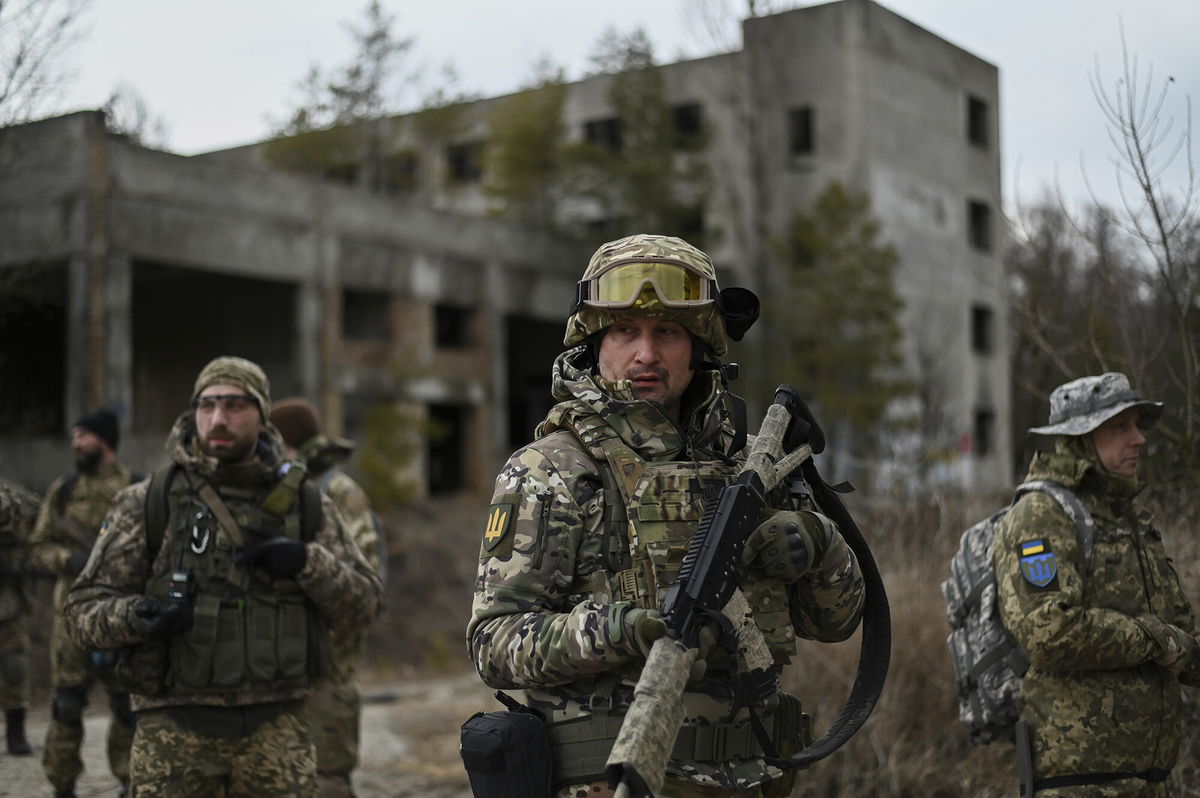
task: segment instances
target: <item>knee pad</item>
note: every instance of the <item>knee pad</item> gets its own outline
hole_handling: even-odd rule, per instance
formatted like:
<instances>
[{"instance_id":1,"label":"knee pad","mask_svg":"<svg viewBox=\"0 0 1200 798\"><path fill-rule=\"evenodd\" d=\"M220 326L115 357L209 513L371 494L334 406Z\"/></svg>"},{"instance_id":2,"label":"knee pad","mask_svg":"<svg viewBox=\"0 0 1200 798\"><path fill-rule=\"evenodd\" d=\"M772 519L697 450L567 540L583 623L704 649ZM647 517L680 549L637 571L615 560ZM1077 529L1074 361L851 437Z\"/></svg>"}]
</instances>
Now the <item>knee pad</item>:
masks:
<instances>
[{"instance_id":1,"label":"knee pad","mask_svg":"<svg viewBox=\"0 0 1200 798\"><path fill-rule=\"evenodd\" d=\"M83 710L87 703L87 696L86 689L82 686L56 688L52 708L52 716L55 721L71 725L81 725Z\"/></svg>"},{"instance_id":2,"label":"knee pad","mask_svg":"<svg viewBox=\"0 0 1200 798\"><path fill-rule=\"evenodd\" d=\"M132 712L130 697L130 693L115 693L110 695L110 708L114 718L123 725L131 728L135 726L136 718L136 713Z\"/></svg>"},{"instance_id":3,"label":"knee pad","mask_svg":"<svg viewBox=\"0 0 1200 798\"><path fill-rule=\"evenodd\" d=\"M10 687L19 687L25 684L27 679L27 656L25 651L12 651L0 653L0 684Z\"/></svg>"}]
</instances>

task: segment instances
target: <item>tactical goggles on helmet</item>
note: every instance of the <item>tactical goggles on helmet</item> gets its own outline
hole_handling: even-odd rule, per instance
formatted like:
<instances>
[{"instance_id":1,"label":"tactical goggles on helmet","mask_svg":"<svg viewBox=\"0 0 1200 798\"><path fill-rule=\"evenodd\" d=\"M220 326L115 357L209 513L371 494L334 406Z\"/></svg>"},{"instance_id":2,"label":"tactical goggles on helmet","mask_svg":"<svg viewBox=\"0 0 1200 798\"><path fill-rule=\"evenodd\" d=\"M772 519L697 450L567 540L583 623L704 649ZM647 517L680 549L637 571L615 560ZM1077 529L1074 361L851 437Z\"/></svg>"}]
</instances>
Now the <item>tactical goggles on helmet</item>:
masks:
<instances>
[{"instance_id":1,"label":"tactical goggles on helmet","mask_svg":"<svg viewBox=\"0 0 1200 798\"><path fill-rule=\"evenodd\" d=\"M670 308L684 308L701 306L713 302L716 296L716 283L689 265L676 261L663 261L628 260L614 262L602 272L577 284L577 293L571 310L572 314L583 305L598 308L628 308L636 305L647 285L651 286L661 305Z\"/></svg>"}]
</instances>

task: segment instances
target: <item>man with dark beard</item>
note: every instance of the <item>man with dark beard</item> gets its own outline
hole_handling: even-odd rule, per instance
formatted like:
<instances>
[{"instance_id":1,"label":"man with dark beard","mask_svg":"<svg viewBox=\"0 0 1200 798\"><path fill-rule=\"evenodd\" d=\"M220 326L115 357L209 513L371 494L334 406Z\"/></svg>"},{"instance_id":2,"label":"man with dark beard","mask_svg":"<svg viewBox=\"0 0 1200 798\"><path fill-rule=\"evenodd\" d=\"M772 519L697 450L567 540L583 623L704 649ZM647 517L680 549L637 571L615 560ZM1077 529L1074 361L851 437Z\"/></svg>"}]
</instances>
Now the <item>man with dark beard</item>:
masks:
<instances>
[{"instance_id":1,"label":"man with dark beard","mask_svg":"<svg viewBox=\"0 0 1200 798\"><path fill-rule=\"evenodd\" d=\"M194 385L190 409L179 416L166 442L171 464L116 497L95 551L69 594L65 615L69 632L80 645L103 650L125 649L115 671L132 693L138 720L130 761L132 794L145 797L234 796L317 798L317 761L301 703L312 686L330 673L329 633L349 634L371 622L381 602L381 584L342 524L332 504L306 476L304 460L286 460L280 433L268 421L271 408L268 378L257 364L239 357L219 357L203 368Z\"/></svg>"},{"instance_id":2,"label":"man with dark beard","mask_svg":"<svg viewBox=\"0 0 1200 798\"><path fill-rule=\"evenodd\" d=\"M63 625L62 614L69 588L86 563L102 523L116 493L136 480L117 459L119 428L117 414L104 408L82 417L70 429L76 472L54 480L43 501L30 542L30 561L33 566L58 575L54 591L54 620L50 646L52 698L52 718L48 727L43 751L43 768L58 798L74 796L74 785L84 767L80 755L84 732L83 713L92 685L99 679L108 690L112 719L109 726L107 751L110 769L124 788L129 778L129 754L134 732L128 694L118 689L112 680L112 657L85 650L71 641Z\"/></svg>"}]
</instances>

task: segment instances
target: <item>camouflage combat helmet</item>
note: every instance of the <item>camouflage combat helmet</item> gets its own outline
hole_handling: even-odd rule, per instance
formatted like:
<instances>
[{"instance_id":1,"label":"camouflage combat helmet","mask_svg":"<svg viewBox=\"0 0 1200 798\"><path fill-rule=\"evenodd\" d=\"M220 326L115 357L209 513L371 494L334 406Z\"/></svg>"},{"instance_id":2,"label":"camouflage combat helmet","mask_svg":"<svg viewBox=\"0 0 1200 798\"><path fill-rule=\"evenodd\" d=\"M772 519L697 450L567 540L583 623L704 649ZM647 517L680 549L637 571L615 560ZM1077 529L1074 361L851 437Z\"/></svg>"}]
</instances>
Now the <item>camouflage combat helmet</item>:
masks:
<instances>
[{"instance_id":1,"label":"camouflage combat helmet","mask_svg":"<svg viewBox=\"0 0 1200 798\"><path fill-rule=\"evenodd\" d=\"M578 344L631 314L652 316L677 322L709 346L714 354L721 355L727 351L729 339L740 340L758 315L758 300L751 291L738 288L719 289L714 265L708 255L679 238L659 235L639 234L603 244L593 255L578 286L567 323L564 344L570 346ZM619 270L620 279L605 279L605 275L617 275Z\"/></svg>"},{"instance_id":2,"label":"camouflage combat helmet","mask_svg":"<svg viewBox=\"0 0 1200 798\"><path fill-rule=\"evenodd\" d=\"M1126 375L1118 372L1109 372L1096 376L1083 377L1056 387L1050 397L1050 416L1048 425L1029 429L1030 433L1045 435L1062 435L1077 436L1090 433L1106 421L1131 407L1139 407L1139 426L1150 427L1162 414L1162 403L1142 399L1132 388Z\"/></svg>"}]
</instances>

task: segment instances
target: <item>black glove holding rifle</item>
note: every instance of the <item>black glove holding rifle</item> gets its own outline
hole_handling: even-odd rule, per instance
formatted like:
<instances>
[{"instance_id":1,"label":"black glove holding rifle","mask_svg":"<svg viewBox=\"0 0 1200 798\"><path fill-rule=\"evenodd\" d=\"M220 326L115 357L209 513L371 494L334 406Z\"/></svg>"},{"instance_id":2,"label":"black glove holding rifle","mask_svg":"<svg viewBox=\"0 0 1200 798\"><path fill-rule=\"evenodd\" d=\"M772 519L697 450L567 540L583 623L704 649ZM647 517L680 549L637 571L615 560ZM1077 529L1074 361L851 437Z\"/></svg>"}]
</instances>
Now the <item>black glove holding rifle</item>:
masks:
<instances>
[{"instance_id":1,"label":"black glove holding rifle","mask_svg":"<svg viewBox=\"0 0 1200 798\"><path fill-rule=\"evenodd\" d=\"M652 798L663 785L666 763L683 720L682 696L700 643L701 629L715 625L732 634L730 619L749 618L749 608L735 581L746 541L760 525L766 494L800 468L820 509L836 523L860 562L867 591L859 669L846 706L829 731L806 750L781 759L755 713L750 717L767 762L780 767L804 767L832 753L854 734L868 718L882 690L890 654L890 617L881 579L868 546L833 490L820 479L811 456L824 448L824 436L794 388L780 385L740 475L707 506L699 528L690 543L678 578L664 598L661 616L666 625L666 636L654 642L637 684L633 700L607 761L607 774L617 797ZM748 650L738 669L742 699L748 703L761 701L777 690L765 641L755 628L737 643ZM796 570L816 554L793 546L799 531L788 530L786 519L778 529L760 531L761 546L783 547L785 562L794 558Z\"/></svg>"}]
</instances>

